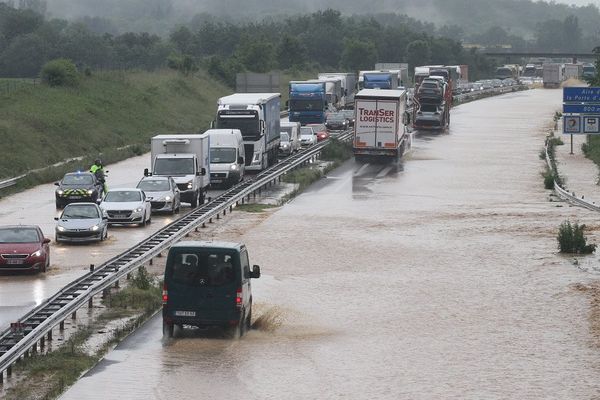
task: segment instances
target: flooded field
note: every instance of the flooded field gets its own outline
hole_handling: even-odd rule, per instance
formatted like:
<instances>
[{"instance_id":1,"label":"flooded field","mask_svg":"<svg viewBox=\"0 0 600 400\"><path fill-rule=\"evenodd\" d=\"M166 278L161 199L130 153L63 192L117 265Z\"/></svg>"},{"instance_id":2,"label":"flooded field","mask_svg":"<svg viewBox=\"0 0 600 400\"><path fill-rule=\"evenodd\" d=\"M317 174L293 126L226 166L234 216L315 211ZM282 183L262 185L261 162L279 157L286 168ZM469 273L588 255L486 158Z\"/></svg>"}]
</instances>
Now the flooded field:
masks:
<instances>
[{"instance_id":1,"label":"flooded field","mask_svg":"<svg viewBox=\"0 0 600 400\"><path fill-rule=\"evenodd\" d=\"M600 393L598 324L593 322L599 308L589 286L598 277L574 266L571 258L557 255L556 230L566 218L593 225L597 214L549 201L540 174L543 165L538 156L549 120L561 104L561 91L534 90L479 101L454 108L450 133L416 135L412 152L398 165L363 165L350 161L282 208L247 229L239 229L231 220L218 239L246 242L252 263L261 265L263 276L252 283L255 302L254 329L241 340L226 340L212 331L188 330L178 339L163 341L160 314L114 350L61 398L66 399L168 399L172 398L325 399L593 399Z\"/></svg>"}]
</instances>

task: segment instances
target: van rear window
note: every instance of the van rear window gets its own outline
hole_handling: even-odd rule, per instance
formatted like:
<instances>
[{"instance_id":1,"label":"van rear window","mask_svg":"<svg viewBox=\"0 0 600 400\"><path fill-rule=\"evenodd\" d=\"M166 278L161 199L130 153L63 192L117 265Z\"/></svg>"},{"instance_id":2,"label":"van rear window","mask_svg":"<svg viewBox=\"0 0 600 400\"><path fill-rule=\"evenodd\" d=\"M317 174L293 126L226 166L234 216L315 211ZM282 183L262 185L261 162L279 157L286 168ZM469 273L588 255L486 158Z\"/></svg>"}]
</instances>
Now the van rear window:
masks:
<instances>
[{"instance_id":1,"label":"van rear window","mask_svg":"<svg viewBox=\"0 0 600 400\"><path fill-rule=\"evenodd\" d=\"M230 284L236 282L235 271L235 260L232 253L212 252L182 252L171 255L173 258L169 261L171 265L167 273L169 280L175 283L191 286L203 286L216 287Z\"/></svg>"}]
</instances>

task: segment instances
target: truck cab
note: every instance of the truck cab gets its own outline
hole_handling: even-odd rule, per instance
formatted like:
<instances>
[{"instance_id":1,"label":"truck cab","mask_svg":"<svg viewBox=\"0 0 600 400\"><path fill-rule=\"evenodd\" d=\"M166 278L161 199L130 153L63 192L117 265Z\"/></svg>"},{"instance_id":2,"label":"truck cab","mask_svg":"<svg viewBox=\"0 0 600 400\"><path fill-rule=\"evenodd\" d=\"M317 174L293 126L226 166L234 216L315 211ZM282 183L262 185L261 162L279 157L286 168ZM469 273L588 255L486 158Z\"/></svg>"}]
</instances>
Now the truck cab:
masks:
<instances>
[{"instance_id":1,"label":"truck cab","mask_svg":"<svg viewBox=\"0 0 600 400\"><path fill-rule=\"evenodd\" d=\"M303 125L314 123L324 123L328 105L326 94L326 82L314 81L291 81L289 85L289 100L288 104L289 112L289 122L299 122Z\"/></svg>"},{"instance_id":2,"label":"truck cab","mask_svg":"<svg viewBox=\"0 0 600 400\"><path fill-rule=\"evenodd\" d=\"M151 170L146 169L143 175L168 176L173 178L180 192L181 201L189 203L193 209L204 202L210 181L209 146L209 136L205 134L168 134L154 136L151 140Z\"/></svg>"},{"instance_id":3,"label":"truck cab","mask_svg":"<svg viewBox=\"0 0 600 400\"><path fill-rule=\"evenodd\" d=\"M170 248L166 262L162 300L163 334L172 338L175 334L175 327L182 329L184 325L200 327L218 327L223 328L235 336L241 336L251 327L252 306L253 300L251 288L251 279L260 278L260 267L255 265L250 269L249 255L245 244L215 241L184 241L176 244Z\"/></svg>"}]
</instances>

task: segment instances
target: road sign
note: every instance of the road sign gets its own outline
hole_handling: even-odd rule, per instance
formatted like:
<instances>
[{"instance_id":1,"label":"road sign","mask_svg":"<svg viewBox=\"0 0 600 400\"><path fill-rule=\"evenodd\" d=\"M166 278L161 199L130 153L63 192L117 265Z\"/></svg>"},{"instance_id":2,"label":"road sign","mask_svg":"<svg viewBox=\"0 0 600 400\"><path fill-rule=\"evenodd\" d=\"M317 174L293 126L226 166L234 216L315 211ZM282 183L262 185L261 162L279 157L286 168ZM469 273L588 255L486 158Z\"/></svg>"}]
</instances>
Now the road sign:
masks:
<instances>
[{"instance_id":1,"label":"road sign","mask_svg":"<svg viewBox=\"0 0 600 400\"><path fill-rule=\"evenodd\" d=\"M563 102L575 102L579 103L590 102L595 102L600 103L600 87L564 87L563 90Z\"/></svg>"},{"instance_id":2,"label":"road sign","mask_svg":"<svg viewBox=\"0 0 600 400\"><path fill-rule=\"evenodd\" d=\"M590 134L596 134L600 133L600 116L583 116L583 133Z\"/></svg>"},{"instance_id":3,"label":"road sign","mask_svg":"<svg viewBox=\"0 0 600 400\"><path fill-rule=\"evenodd\" d=\"M578 134L582 133L581 124L581 115L570 115L563 117L563 132L566 134Z\"/></svg>"},{"instance_id":4,"label":"road sign","mask_svg":"<svg viewBox=\"0 0 600 400\"><path fill-rule=\"evenodd\" d=\"M600 114L600 104L563 104L563 113L572 114Z\"/></svg>"}]
</instances>

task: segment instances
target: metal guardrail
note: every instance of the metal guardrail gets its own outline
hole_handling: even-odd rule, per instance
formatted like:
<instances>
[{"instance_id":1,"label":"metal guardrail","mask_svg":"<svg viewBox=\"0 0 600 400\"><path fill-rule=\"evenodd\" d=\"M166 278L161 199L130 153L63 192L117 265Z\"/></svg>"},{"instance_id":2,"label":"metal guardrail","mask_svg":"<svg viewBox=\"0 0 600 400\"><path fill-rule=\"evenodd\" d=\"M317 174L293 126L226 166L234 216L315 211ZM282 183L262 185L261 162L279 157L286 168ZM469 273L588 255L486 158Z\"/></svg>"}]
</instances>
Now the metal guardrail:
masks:
<instances>
[{"instance_id":1,"label":"metal guardrail","mask_svg":"<svg viewBox=\"0 0 600 400\"><path fill-rule=\"evenodd\" d=\"M284 174L311 160L330 143L329 139L301 151L297 154L289 157L272 166L254 177L254 179L243 181L209 202L189 212L177 220L166 226L128 250L114 257L88 273L72 282L34 309L25 314L19 321L19 326L23 327L23 331L17 332L9 328L0 334L0 381L1 383L5 372L11 373L11 366L31 349L37 349L37 342L44 346L46 334L51 339L53 329L58 325L62 328L66 319L87 303L92 304L93 297L103 292L132 271L149 262L155 257L193 230L213 219L232 211L235 204L244 203L245 199L278 179ZM351 131L346 131L335 136L341 140L348 140L351 136Z\"/></svg>"},{"instance_id":2,"label":"metal guardrail","mask_svg":"<svg viewBox=\"0 0 600 400\"><path fill-rule=\"evenodd\" d=\"M592 211L600 211L600 206L585 200L585 199L576 197L575 193L570 193L564 188L554 178L554 189L558 196L564 200L574 205L578 206L583 207ZM546 140L545 147L545 157L548 168L552 171L554 170L550 156L548 152L548 140Z\"/></svg>"},{"instance_id":3,"label":"metal guardrail","mask_svg":"<svg viewBox=\"0 0 600 400\"><path fill-rule=\"evenodd\" d=\"M2 181L0 181L0 189L1 189L13 186L16 184L19 179L21 179L27 175L25 174L12 178Z\"/></svg>"}]
</instances>

